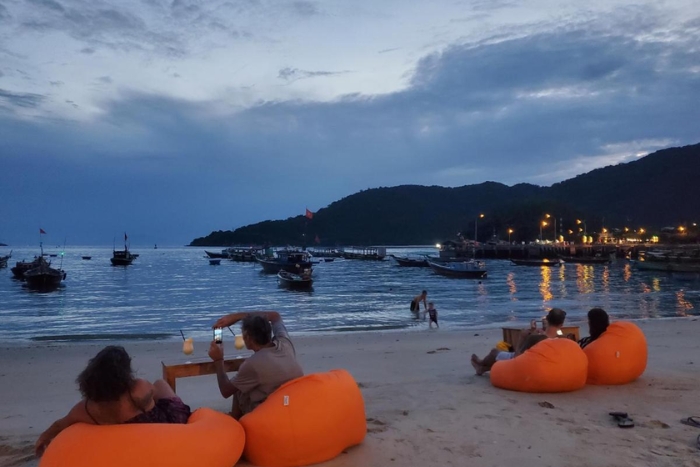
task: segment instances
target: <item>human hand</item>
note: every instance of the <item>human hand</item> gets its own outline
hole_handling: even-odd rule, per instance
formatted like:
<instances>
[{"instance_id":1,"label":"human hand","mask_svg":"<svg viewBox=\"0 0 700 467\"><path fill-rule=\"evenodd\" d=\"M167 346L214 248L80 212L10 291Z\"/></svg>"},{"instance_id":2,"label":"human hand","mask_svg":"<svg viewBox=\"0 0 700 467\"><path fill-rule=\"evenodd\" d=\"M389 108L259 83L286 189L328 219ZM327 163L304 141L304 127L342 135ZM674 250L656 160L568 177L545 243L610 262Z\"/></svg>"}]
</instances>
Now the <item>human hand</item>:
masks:
<instances>
[{"instance_id":1,"label":"human hand","mask_svg":"<svg viewBox=\"0 0 700 467\"><path fill-rule=\"evenodd\" d=\"M53 426L52 427L43 432L37 440L35 444L35 453L36 457L41 457L52 440L56 435L52 430Z\"/></svg>"},{"instance_id":2,"label":"human hand","mask_svg":"<svg viewBox=\"0 0 700 467\"><path fill-rule=\"evenodd\" d=\"M237 313L234 313L223 316L216 321L211 329L218 328L228 327L234 324L240 320Z\"/></svg>"},{"instance_id":3,"label":"human hand","mask_svg":"<svg viewBox=\"0 0 700 467\"><path fill-rule=\"evenodd\" d=\"M218 361L223 360L224 356L223 343L219 344L212 340L208 353L209 357L214 361Z\"/></svg>"}]
</instances>

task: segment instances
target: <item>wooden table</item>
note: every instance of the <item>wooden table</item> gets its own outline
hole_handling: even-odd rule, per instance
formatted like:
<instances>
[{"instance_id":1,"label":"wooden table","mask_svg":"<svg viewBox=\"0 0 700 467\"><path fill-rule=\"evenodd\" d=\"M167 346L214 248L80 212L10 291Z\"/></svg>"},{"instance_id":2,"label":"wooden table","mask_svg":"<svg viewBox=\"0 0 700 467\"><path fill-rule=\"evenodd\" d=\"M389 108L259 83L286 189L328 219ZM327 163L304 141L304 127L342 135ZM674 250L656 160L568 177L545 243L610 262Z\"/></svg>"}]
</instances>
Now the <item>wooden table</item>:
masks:
<instances>
[{"instance_id":1,"label":"wooden table","mask_svg":"<svg viewBox=\"0 0 700 467\"><path fill-rule=\"evenodd\" d=\"M516 352L522 340L523 331L529 330L529 327L511 326L506 327L502 327L503 335L503 341L512 346ZM580 338L579 331L579 326L563 326L562 328L563 335L566 336L572 334L577 342Z\"/></svg>"},{"instance_id":2,"label":"wooden table","mask_svg":"<svg viewBox=\"0 0 700 467\"><path fill-rule=\"evenodd\" d=\"M175 392L176 390L176 379L184 377L207 375L216 373L214 362L211 359L205 358L184 361L180 360L162 361L162 377ZM239 355L238 357L230 358L224 360L224 366L226 373L238 371L243 362L247 359Z\"/></svg>"}]
</instances>

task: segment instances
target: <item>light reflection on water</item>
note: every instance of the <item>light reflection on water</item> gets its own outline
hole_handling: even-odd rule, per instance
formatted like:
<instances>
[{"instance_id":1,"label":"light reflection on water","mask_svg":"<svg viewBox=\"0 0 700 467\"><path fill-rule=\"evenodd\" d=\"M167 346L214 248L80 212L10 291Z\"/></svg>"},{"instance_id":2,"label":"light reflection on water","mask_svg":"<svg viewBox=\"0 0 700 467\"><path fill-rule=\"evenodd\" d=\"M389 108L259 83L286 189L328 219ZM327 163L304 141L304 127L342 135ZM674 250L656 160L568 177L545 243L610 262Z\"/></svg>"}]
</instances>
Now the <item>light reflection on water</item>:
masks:
<instances>
[{"instance_id":1,"label":"light reflection on water","mask_svg":"<svg viewBox=\"0 0 700 467\"><path fill-rule=\"evenodd\" d=\"M598 305L619 318L678 316L698 314L700 299L700 282L695 278L678 279L664 273L634 270L624 259L610 265L567 264L563 267L539 267L517 266L505 260L487 260L489 278L481 281L443 278L424 268L400 268L392 259L383 262L337 261L315 265L313 291L295 292L278 287L276 275L262 275L257 264L222 261L220 266L210 266L201 249L187 248L133 249L140 257L129 267L110 266L111 248L67 248L62 267L68 272L64 287L52 293L33 293L11 278L10 268L0 270L0 339L6 341L45 336L140 336L179 335L180 328L189 335L207 337L211 323L220 315L237 310L256 309L277 310L284 314L288 327L295 332L323 332L424 327L424 321L417 321L408 308L411 298L425 288L439 312L441 329L540 319L550 307L562 307L571 317L583 319L588 309ZM392 248L388 253L401 254L436 253L432 247L418 249ZM31 258L36 250L15 248L11 262ZM93 260L82 260L81 255L91 255Z\"/></svg>"}]
</instances>

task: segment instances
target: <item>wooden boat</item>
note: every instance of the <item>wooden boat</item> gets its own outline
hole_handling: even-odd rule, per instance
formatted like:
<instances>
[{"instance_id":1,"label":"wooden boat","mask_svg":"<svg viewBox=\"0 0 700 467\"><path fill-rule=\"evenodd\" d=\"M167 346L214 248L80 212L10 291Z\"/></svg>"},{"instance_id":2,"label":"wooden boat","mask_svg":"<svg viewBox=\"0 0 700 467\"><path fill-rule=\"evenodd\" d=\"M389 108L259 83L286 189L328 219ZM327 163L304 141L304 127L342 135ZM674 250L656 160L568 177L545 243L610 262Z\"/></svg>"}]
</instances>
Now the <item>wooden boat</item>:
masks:
<instances>
[{"instance_id":1,"label":"wooden boat","mask_svg":"<svg viewBox=\"0 0 700 467\"><path fill-rule=\"evenodd\" d=\"M545 258L543 259L511 259L511 262L516 265L523 266L548 267L557 266L562 266L564 263L560 259L552 260Z\"/></svg>"},{"instance_id":2,"label":"wooden boat","mask_svg":"<svg viewBox=\"0 0 700 467\"><path fill-rule=\"evenodd\" d=\"M91 260L92 256L82 256L80 257L84 260Z\"/></svg>"},{"instance_id":3,"label":"wooden boat","mask_svg":"<svg viewBox=\"0 0 700 467\"><path fill-rule=\"evenodd\" d=\"M10 269L15 279L23 280L25 279L24 274L31 269L33 269L45 263L45 264L50 265L51 263L46 261L42 255L36 257L31 261L18 261L15 266Z\"/></svg>"},{"instance_id":4,"label":"wooden boat","mask_svg":"<svg viewBox=\"0 0 700 467\"><path fill-rule=\"evenodd\" d=\"M220 253L212 252L205 250L205 254L210 258L229 258L227 250L222 250L222 252Z\"/></svg>"},{"instance_id":5,"label":"wooden boat","mask_svg":"<svg viewBox=\"0 0 700 467\"><path fill-rule=\"evenodd\" d=\"M594 264L606 264L611 262L612 260L611 256L595 256L587 257L583 256L579 257L573 256L559 256L559 259L563 260L566 263Z\"/></svg>"},{"instance_id":6,"label":"wooden boat","mask_svg":"<svg viewBox=\"0 0 700 467\"><path fill-rule=\"evenodd\" d=\"M439 263L428 261L428 263L432 270L436 273L444 276L458 278L465 278L482 279L487 277L487 270L484 262L472 260L458 262L454 261Z\"/></svg>"},{"instance_id":7,"label":"wooden boat","mask_svg":"<svg viewBox=\"0 0 700 467\"><path fill-rule=\"evenodd\" d=\"M138 255L133 254L129 251L127 247L125 246L124 250L113 250L113 256L110 260L113 266L124 266L131 265L134 259L138 258Z\"/></svg>"},{"instance_id":8,"label":"wooden boat","mask_svg":"<svg viewBox=\"0 0 700 467\"><path fill-rule=\"evenodd\" d=\"M51 268L48 263L42 262L36 267L25 272L24 277L28 287L37 290L48 291L57 288L66 277L66 272L59 269Z\"/></svg>"},{"instance_id":9,"label":"wooden boat","mask_svg":"<svg viewBox=\"0 0 700 467\"><path fill-rule=\"evenodd\" d=\"M263 254L264 250L262 247L231 247L226 250L228 259L237 262L256 262L256 255Z\"/></svg>"},{"instance_id":10,"label":"wooden boat","mask_svg":"<svg viewBox=\"0 0 700 467\"><path fill-rule=\"evenodd\" d=\"M209 260L209 264L212 265L220 265L221 261L221 258L210 258Z\"/></svg>"},{"instance_id":11,"label":"wooden boat","mask_svg":"<svg viewBox=\"0 0 700 467\"><path fill-rule=\"evenodd\" d=\"M430 267L427 259L419 259L406 257L402 257L394 255L390 255L398 264L399 266L406 267Z\"/></svg>"},{"instance_id":12,"label":"wooden boat","mask_svg":"<svg viewBox=\"0 0 700 467\"><path fill-rule=\"evenodd\" d=\"M311 269L306 269L300 274L296 274L285 271L279 271L277 275L278 277L280 286L286 287L292 289L311 289L313 282L311 275Z\"/></svg>"},{"instance_id":13,"label":"wooden boat","mask_svg":"<svg viewBox=\"0 0 700 467\"><path fill-rule=\"evenodd\" d=\"M343 250L334 248L317 248L313 249L308 250L311 256L315 257L332 258L341 258L343 255Z\"/></svg>"},{"instance_id":14,"label":"wooden boat","mask_svg":"<svg viewBox=\"0 0 700 467\"><path fill-rule=\"evenodd\" d=\"M386 247L365 247L363 248L352 248L344 250L343 254L343 258L348 259L370 260L374 260L383 261L386 256Z\"/></svg>"},{"instance_id":15,"label":"wooden boat","mask_svg":"<svg viewBox=\"0 0 700 467\"><path fill-rule=\"evenodd\" d=\"M276 251L273 256L268 256L256 255L257 262L261 264L264 272L270 274L276 274L282 270L296 274L300 274L304 269L311 268L312 264L310 260L310 256L307 251L291 250L286 249Z\"/></svg>"},{"instance_id":16,"label":"wooden boat","mask_svg":"<svg viewBox=\"0 0 700 467\"><path fill-rule=\"evenodd\" d=\"M0 268L2 268L7 267L8 261L11 257L11 252L10 254L2 256L0 256Z\"/></svg>"}]
</instances>

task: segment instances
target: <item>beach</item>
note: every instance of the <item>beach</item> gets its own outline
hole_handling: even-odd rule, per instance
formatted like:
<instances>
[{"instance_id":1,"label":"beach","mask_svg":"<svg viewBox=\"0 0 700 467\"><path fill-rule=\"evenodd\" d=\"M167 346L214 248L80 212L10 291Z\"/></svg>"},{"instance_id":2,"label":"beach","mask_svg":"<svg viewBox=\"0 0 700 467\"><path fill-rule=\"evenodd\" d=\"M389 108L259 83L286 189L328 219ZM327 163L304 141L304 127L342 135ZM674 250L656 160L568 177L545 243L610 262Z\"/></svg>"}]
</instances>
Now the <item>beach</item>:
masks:
<instances>
[{"instance_id":1,"label":"beach","mask_svg":"<svg viewBox=\"0 0 700 467\"><path fill-rule=\"evenodd\" d=\"M359 384L365 401L368 432L364 442L323 465L331 467L368 466L421 466L442 465L552 467L566 465L596 467L644 466L665 467L700 467L700 452L695 442L700 430L680 423L681 418L700 414L700 353L697 348L700 323L697 317L637 320L647 337L649 352L648 368L639 380L624 386L587 386L579 391L561 394L528 394L495 389L487 376L476 376L468 360L472 352L484 356L501 338L501 329L427 330L411 331L359 332L293 337L300 362L307 374L341 367L349 370ZM64 415L79 398L75 379L90 357L108 343L40 343L32 344L3 344L0 362L0 466L34 466L33 444L38 435L56 419ZM139 377L153 380L161 377L161 360L187 359L181 352L181 342L168 340L108 342L126 346ZM220 397L214 375L178 379L177 394L193 408L208 407L227 413L231 402ZM621 430L607 413L622 410L635 420L635 428ZM194 357L206 357L207 342L196 341ZM231 339L224 344L227 355L234 353ZM587 334L585 323L579 323L582 336Z\"/></svg>"}]
</instances>

